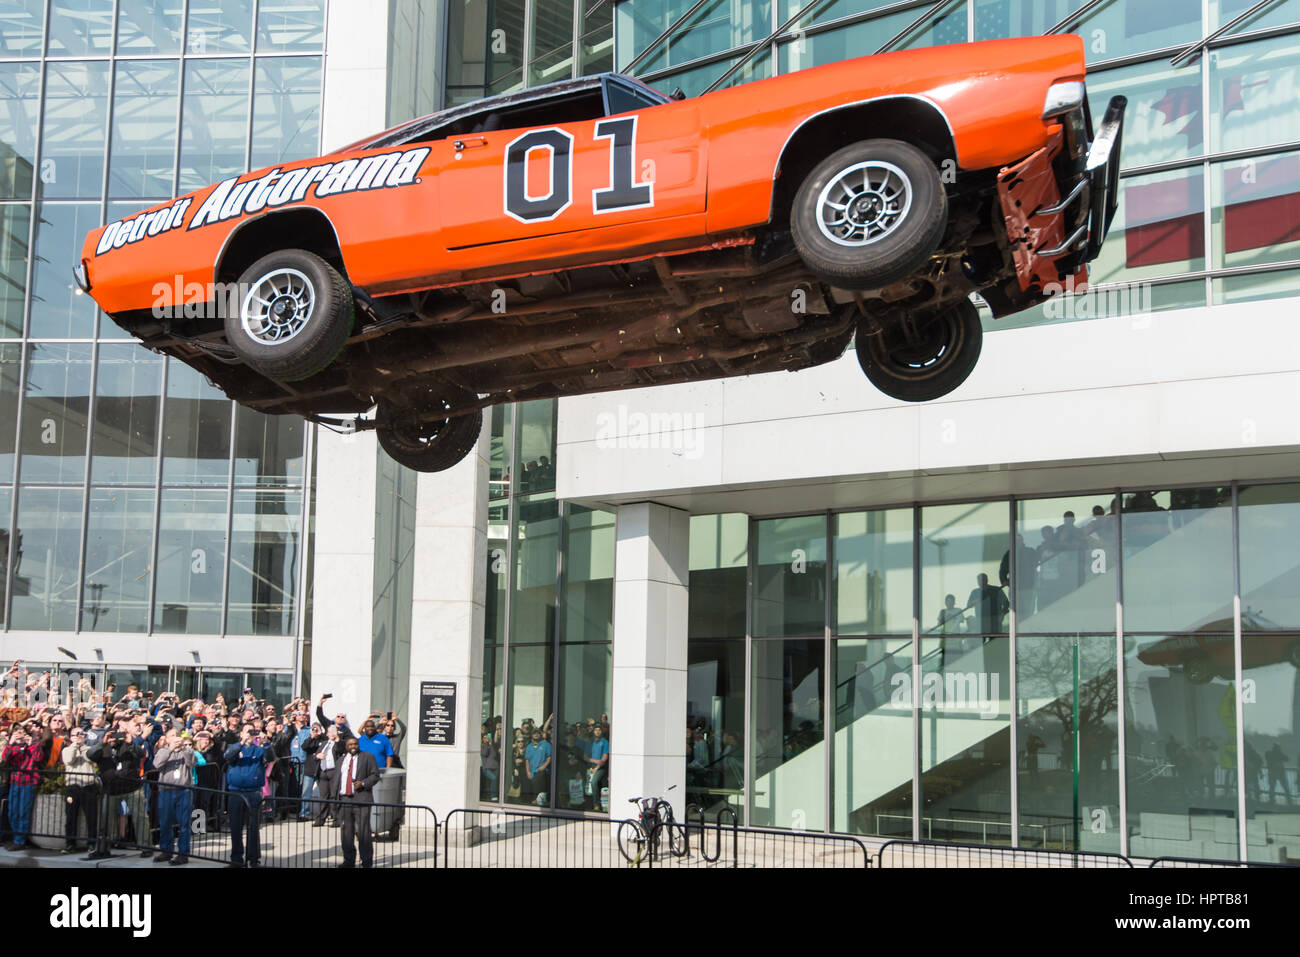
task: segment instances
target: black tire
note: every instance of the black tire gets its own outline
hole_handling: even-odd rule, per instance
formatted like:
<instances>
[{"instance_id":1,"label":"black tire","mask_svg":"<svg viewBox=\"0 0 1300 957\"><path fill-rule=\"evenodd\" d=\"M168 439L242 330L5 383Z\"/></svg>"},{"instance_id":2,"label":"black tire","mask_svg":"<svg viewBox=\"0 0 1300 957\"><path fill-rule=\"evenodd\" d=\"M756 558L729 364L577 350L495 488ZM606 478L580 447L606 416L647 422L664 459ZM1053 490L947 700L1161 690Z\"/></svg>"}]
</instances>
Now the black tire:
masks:
<instances>
[{"instance_id":1,"label":"black tire","mask_svg":"<svg viewBox=\"0 0 1300 957\"><path fill-rule=\"evenodd\" d=\"M1199 654L1189 658L1184 665L1184 675L1189 683L1196 685L1209 684L1216 676L1216 671L1208 655Z\"/></svg>"},{"instance_id":2,"label":"black tire","mask_svg":"<svg viewBox=\"0 0 1300 957\"><path fill-rule=\"evenodd\" d=\"M332 266L314 254L297 248L272 252L253 263L240 275L238 305L224 319L227 342L241 360L263 376L288 383L310 377L327 368L342 351L353 328L354 308L351 286ZM299 284L294 274L307 280L309 300L293 294L287 283ZM278 289L280 280L286 282L286 293L268 300L255 296L269 286Z\"/></svg>"},{"instance_id":3,"label":"black tire","mask_svg":"<svg viewBox=\"0 0 1300 957\"><path fill-rule=\"evenodd\" d=\"M631 820L625 820L619 824L616 843L620 853L628 863L637 863L643 852L645 838L638 824Z\"/></svg>"},{"instance_id":4,"label":"black tire","mask_svg":"<svg viewBox=\"0 0 1300 957\"><path fill-rule=\"evenodd\" d=\"M434 407L418 412L396 409L388 400L381 400L378 407L377 428L379 443L386 453L398 463L419 472L436 472L446 470L461 461L476 446L482 427L482 410L478 409L459 415L448 415L451 405L444 401L441 409Z\"/></svg>"},{"instance_id":5,"label":"black tire","mask_svg":"<svg viewBox=\"0 0 1300 957\"><path fill-rule=\"evenodd\" d=\"M792 236L801 257L812 272L829 285L847 289L879 289L911 276L923 267L942 239L947 223L947 197L936 166L921 150L903 141L887 139L863 140L836 151L812 169L797 189L790 214ZM869 173L883 177L874 190L861 189L855 199L851 197L858 172L866 163ZM838 214L829 204L836 201L834 197L846 200L843 224L834 224L829 218ZM843 178L848 178L843 188L835 184Z\"/></svg>"},{"instance_id":6,"label":"black tire","mask_svg":"<svg viewBox=\"0 0 1300 957\"><path fill-rule=\"evenodd\" d=\"M664 825L669 841L669 848L673 856L678 858L686 856L689 850L689 841L686 829L669 818Z\"/></svg>"},{"instance_id":7,"label":"black tire","mask_svg":"<svg viewBox=\"0 0 1300 957\"><path fill-rule=\"evenodd\" d=\"M912 317L918 341L909 343L901 321L886 322L877 334L869 334L866 322L860 324L855 343L859 363L870 382L880 391L893 398L911 402L929 401L949 394L965 381L977 363L982 347L982 325L977 308L968 300L964 299L922 316Z\"/></svg>"}]
</instances>

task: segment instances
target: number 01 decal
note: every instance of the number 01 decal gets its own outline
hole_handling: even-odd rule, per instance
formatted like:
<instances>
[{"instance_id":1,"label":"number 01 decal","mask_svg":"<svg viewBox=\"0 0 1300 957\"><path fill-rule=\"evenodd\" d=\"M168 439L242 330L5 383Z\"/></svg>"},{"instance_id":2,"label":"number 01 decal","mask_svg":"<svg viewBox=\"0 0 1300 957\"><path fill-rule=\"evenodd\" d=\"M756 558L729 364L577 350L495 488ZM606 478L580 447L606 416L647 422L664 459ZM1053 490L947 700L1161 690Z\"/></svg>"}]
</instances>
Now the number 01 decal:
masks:
<instances>
[{"instance_id":1,"label":"number 01 decal","mask_svg":"<svg viewBox=\"0 0 1300 957\"><path fill-rule=\"evenodd\" d=\"M507 215L524 223L551 221L568 208L572 200L572 135L558 127L528 131L511 142L505 150L504 208ZM605 213L653 205L653 183L634 184L636 156L636 116L600 120L595 127L595 138L610 140L609 185L592 191L593 213ZM534 150L546 150L550 156L549 185L547 194L536 196L528 193L528 159Z\"/></svg>"}]
</instances>

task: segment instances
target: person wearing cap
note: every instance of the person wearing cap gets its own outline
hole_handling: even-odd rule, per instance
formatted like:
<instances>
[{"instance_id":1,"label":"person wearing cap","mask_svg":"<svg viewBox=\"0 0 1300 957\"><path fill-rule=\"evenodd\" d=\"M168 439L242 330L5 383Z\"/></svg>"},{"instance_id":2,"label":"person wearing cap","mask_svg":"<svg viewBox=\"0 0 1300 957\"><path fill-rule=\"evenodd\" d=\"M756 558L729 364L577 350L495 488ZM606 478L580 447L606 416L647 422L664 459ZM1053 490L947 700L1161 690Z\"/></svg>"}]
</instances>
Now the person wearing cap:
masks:
<instances>
[{"instance_id":1,"label":"person wearing cap","mask_svg":"<svg viewBox=\"0 0 1300 957\"><path fill-rule=\"evenodd\" d=\"M77 842L79 819L84 817L86 824L86 839L92 847L97 838L98 812L98 783L95 766L88 756L90 746L85 729L73 728L59 756L65 769L66 794L65 843L62 853L69 854L78 852Z\"/></svg>"},{"instance_id":2,"label":"person wearing cap","mask_svg":"<svg viewBox=\"0 0 1300 957\"><path fill-rule=\"evenodd\" d=\"M158 771L158 804L160 824L159 852L154 858L155 863L169 862L175 865L187 864L190 845L190 818L193 805L193 771L196 759L192 741L173 728L167 732L156 749L153 758L153 765ZM179 840L174 839L173 827L179 832ZM178 852L174 858L172 850L175 843Z\"/></svg>"}]
</instances>

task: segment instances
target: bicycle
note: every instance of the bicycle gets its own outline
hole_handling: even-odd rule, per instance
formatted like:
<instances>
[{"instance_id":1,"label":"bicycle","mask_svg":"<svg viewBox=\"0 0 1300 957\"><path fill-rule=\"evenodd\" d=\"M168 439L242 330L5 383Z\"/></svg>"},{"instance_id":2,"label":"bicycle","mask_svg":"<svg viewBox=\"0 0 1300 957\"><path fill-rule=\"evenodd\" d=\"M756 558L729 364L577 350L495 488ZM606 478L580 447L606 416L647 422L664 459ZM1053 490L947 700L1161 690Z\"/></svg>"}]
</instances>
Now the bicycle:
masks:
<instances>
[{"instance_id":1,"label":"bicycle","mask_svg":"<svg viewBox=\"0 0 1300 957\"><path fill-rule=\"evenodd\" d=\"M628 802L638 806L639 811L637 820L628 819L622 822L617 833L617 845L622 856L633 866L638 866L648 853L652 862L659 857L663 831L668 832L668 848L674 857L683 857L689 853L689 845L686 829L676 823L671 805L666 800L652 797L630 798Z\"/></svg>"}]
</instances>

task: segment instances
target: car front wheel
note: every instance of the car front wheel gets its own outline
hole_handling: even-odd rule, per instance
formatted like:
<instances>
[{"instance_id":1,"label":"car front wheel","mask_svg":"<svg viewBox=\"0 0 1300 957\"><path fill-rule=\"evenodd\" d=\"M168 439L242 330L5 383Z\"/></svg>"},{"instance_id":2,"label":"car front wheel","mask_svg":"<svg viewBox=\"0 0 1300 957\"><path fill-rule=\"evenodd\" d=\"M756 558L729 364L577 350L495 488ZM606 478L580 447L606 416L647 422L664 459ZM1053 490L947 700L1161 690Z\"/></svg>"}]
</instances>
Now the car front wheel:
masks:
<instances>
[{"instance_id":1,"label":"car front wheel","mask_svg":"<svg viewBox=\"0 0 1300 957\"><path fill-rule=\"evenodd\" d=\"M921 269L940 243L947 225L947 197L936 166L925 153L908 143L888 138L856 142L835 152L812 169L797 190L791 211L791 230L798 251L809 269L827 284L847 289L879 289L906 278Z\"/></svg>"},{"instance_id":2,"label":"car front wheel","mask_svg":"<svg viewBox=\"0 0 1300 957\"><path fill-rule=\"evenodd\" d=\"M481 408L453 416L453 401L440 400L419 411L398 408L383 399L378 406L377 427L379 444L392 459L400 464L419 472L436 472L448 469L463 459L475 446L482 428L483 415Z\"/></svg>"},{"instance_id":3,"label":"car front wheel","mask_svg":"<svg viewBox=\"0 0 1300 957\"><path fill-rule=\"evenodd\" d=\"M932 311L887 322L872 329L866 321L859 324L855 344L858 360L869 381L883 393L899 400L914 402L927 401L947 395L963 383L976 365L982 348L982 326L977 308L967 298Z\"/></svg>"},{"instance_id":4,"label":"car front wheel","mask_svg":"<svg viewBox=\"0 0 1300 957\"><path fill-rule=\"evenodd\" d=\"M285 382L305 379L325 369L342 352L354 323L353 297L348 282L324 259L305 250L290 249L270 253L250 265L239 278L238 307L225 317L226 342L247 365L268 378Z\"/></svg>"}]
</instances>

